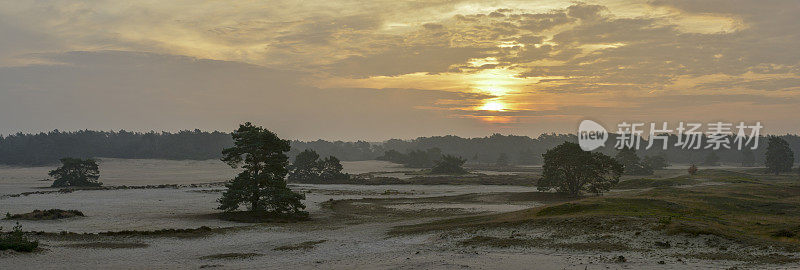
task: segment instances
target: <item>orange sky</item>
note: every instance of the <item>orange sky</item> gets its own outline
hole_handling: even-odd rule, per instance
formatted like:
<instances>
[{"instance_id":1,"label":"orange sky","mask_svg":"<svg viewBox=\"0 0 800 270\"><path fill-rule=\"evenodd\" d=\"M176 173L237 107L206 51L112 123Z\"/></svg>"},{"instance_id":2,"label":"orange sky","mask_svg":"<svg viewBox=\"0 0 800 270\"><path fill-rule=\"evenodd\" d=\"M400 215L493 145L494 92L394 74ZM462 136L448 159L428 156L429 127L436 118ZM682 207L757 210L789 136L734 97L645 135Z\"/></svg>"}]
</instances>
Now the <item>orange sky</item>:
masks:
<instances>
[{"instance_id":1,"label":"orange sky","mask_svg":"<svg viewBox=\"0 0 800 270\"><path fill-rule=\"evenodd\" d=\"M0 133L82 129L173 130L183 129L232 130L240 121L253 121L288 137L302 139L381 139L439 135L483 136L496 132L535 136L543 132L573 132L581 119L594 119L611 126L621 122L700 121L761 121L769 133L800 133L800 50L800 4L796 1L594 1L585 3L564 1L175 1L0 1Z\"/></svg>"}]
</instances>

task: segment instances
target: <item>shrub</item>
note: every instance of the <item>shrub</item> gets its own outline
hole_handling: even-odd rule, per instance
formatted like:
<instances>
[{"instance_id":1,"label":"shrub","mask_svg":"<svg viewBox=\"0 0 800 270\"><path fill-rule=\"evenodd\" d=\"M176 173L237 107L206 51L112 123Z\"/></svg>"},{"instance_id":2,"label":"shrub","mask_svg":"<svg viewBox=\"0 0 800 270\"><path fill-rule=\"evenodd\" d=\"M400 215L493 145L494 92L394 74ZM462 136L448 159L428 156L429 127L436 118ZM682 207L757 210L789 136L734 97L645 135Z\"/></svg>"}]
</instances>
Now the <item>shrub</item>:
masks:
<instances>
[{"instance_id":1,"label":"shrub","mask_svg":"<svg viewBox=\"0 0 800 270\"><path fill-rule=\"evenodd\" d=\"M542 176L536 187L541 191L545 191L553 189L559 192L567 193L575 196L580 195L581 191L586 191L597 194L607 191L614 185L619 182L620 177L623 172L623 165L618 162L614 159L601 153L583 151L577 143L565 142L560 145L547 151L543 156L544 162Z\"/></svg>"},{"instance_id":2,"label":"shrub","mask_svg":"<svg viewBox=\"0 0 800 270\"><path fill-rule=\"evenodd\" d=\"M692 164L687 170L689 174L693 176L694 175L697 173L698 169L696 165Z\"/></svg>"},{"instance_id":3,"label":"shrub","mask_svg":"<svg viewBox=\"0 0 800 270\"><path fill-rule=\"evenodd\" d=\"M466 174L467 172L463 167L463 165L467 160L460 157L449 155L443 155L441 159L437 161L435 166L431 169L431 173L438 174Z\"/></svg>"},{"instance_id":4,"label":"shrub","mask_svg":"<svg viewBox=\"0 0 800 270\"><path fill-rule=\"evenodd\" d=\"M7 233L2 233L2 227L0 227L0 250L4 250L9 249L20 252L30 252L35 250L39 245L38 241L30 241L24 234L18 222L11 232Z\"/></svg>"}]
</instances>

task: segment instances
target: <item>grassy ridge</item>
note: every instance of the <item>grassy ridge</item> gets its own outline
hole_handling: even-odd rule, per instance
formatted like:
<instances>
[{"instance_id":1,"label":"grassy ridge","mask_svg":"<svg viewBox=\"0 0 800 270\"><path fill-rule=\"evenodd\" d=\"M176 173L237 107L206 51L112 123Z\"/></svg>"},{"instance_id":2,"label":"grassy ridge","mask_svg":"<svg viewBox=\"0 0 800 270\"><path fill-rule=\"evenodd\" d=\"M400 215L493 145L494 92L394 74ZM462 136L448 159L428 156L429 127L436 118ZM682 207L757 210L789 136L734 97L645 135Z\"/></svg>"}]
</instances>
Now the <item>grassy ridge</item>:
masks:
<instances>
[{"instance_id":1,"label":"grassy ridge","mask_svg":"<svg viewBox=\"0 0 800 270\"><path fill-rule=\"evenodd\" d=\"M666 179L662 181L648 180L637 181L636 186L647 187L670 185L637 192L628 192L598 197L589 197L573 201L508 213L443 220L422 224L397 227L391 233L411 233L473 227L489 227L551 222L557 220L568 224L582 222L588 217L595 219L629 217L647 221L670 234L689 234L693 235L708 234L736 240L781 245L793 250L800 248L800 185L794 176L777 177L719 170L706 170L693 177L684 176ZM680 184L714 182L718 184L676 187Z\"/></svg>"},{"instance_id":2,"label":"grassy ridge","mask_svg":"<svg viewBox=\"0 0 800 270\"><path fill-rule=\"evenodd\" d=\"M637 189L655 187L667 187L671 186L692 185L697 184L702 182L687 176L680 176L678 177L669 178L663 179L648 179L644 178L627 180L619 183L613 188L618 189Z\"/></svg>"}]
</instances>

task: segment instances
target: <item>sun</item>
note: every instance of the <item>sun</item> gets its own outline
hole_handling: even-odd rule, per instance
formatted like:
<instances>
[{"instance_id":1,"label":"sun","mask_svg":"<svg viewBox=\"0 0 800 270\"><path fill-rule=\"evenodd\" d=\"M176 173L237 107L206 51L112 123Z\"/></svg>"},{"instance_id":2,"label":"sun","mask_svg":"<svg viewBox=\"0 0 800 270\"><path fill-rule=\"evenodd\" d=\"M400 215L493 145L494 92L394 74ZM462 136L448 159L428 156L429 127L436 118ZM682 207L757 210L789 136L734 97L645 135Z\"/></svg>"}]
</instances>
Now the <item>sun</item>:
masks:
<instances>
[{"instance_id":1,"label":"sun","mask_svg":"<svg viewBox=\"0 0 800 270\"><path fill-rule=\"evenodd\" d=\"M502 111L506 109L506 105L499 101L489 101L483 105L478 109L482 110L493 111Z\"/></svg>"}]
</instances>

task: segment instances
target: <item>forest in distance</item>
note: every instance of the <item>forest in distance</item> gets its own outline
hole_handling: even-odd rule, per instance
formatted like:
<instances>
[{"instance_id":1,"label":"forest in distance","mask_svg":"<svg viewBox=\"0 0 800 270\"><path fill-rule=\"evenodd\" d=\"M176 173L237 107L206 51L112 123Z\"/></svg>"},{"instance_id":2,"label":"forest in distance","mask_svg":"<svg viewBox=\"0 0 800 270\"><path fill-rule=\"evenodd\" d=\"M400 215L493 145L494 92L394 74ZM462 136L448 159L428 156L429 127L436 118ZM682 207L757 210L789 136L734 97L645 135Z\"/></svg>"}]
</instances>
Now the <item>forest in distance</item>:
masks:
<instances>
[{"instance_id":1,"label":"forest in distance","mask_svg":"<svg viewBox=\"0 0 800 270\"><path fill-rule=\"evenodd\" d=\"M66 132L56 130L44 133L30 134L18 133L0 137L0 164L18 166L53 165L62 157L91 158L95 157L141 159L199 160L219 159L221 150L232 145L230 133L216 131L208 132L195 129L172 133L168 132L95 131L89 130ZM323 156L334 156L343 161L353 161L382 159L396 162L389 154L413 154L422 151L429 151L462 157L469 163L495 163L499 160L506 160L508 164L521 165L541 165L541 155L550 149L566 141L577 142L577 136L573 134L559 134L549 133L536 137L495 134L486 137L466 138L451 135L443 136L421 137L409 140L393 139L381 142L356 141L352 142L319 140L313 141L292 140L289 156L293 157L307 149L311 149ZM636 152L641 156L661 156L671 163L695 163L709 165L725 164L751 166L763 164L763 155L766 150L766 137L762 136L757 149L741 151L736 149L704 150L695 150L670 147L666 150L661 150L660 141L656 141L650 149L640 149ZM780 135L786 141L795 153L800 153L800 136L793 134ZM611 134L606 146L597 151L609 154L614 154L615 134ZM671 135L669 142L677 141L677 135Z\"/></svg>"}]
</instances>

